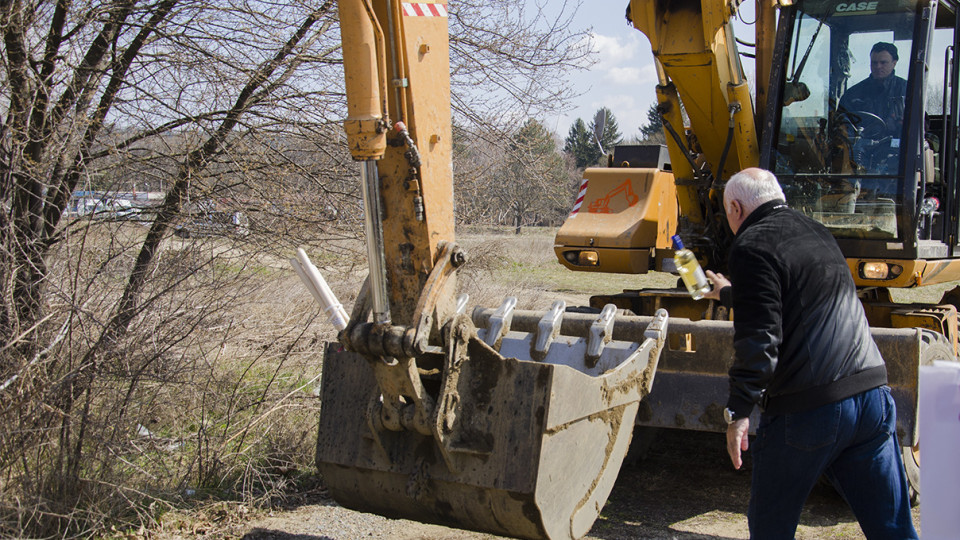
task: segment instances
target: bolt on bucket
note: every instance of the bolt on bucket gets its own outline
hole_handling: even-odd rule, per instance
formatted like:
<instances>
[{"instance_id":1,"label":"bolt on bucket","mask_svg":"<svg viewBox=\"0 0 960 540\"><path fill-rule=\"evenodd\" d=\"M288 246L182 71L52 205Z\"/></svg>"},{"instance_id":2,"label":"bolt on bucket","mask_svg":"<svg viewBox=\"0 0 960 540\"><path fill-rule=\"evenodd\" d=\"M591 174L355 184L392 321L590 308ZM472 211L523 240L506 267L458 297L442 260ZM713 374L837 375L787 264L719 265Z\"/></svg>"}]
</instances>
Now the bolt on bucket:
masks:
<instances>
[{"instance_id":1,"label":"bolt on bucket","mask_svg":"<svg viewBox=\"0 0 960 540\"><path fill-rule=\"evenodd\" d=\"M444 328L444 357L431 370L411 359L373 359L328 344L324 360L317 464L332 495L342 506L372 513L522 538L541 539L579 538L589 531L607 499L628 448L639 401L649 392L666 334L667 314L662 309L648 326L641 343L612 340L615 310L611 305L583 337L560 334L564 305L558 304L543 316L537 333L511 332L509 301L478 330L469 316L461 315ZM390 369L420 381L396 385L400 403L388 403L391 392L381 390Z\"/></svg>"}]
</instances>

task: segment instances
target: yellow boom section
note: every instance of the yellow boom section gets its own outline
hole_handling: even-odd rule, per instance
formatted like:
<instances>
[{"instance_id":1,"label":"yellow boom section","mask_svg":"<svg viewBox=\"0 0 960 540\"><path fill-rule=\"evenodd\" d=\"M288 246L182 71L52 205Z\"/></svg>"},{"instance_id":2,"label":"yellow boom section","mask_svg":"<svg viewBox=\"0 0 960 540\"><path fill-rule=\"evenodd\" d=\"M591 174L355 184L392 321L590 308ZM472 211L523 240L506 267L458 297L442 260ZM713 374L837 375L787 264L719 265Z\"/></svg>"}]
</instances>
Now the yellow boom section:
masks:
<instances>
[{"instance_id":1,"label":"yellow boom section","mask_svg":"<svg viewBox=\"0 0 960 540\"><path fill-rule=\"evenodd\" d=\"M338 3L340 15L348 112L344 125L353 159L366 163L372 201L368 213L382 215L382 224L373 225L371 233L382 232L382 272L378 272L392 321L399 324L409 324L413 319L419 297L440 253L440 243L454 241L452 155L447 10L446 0L425 0L414 3L380 0L342 0ZM455 288L455 278L448 279L446 294L437 295L438 308L449 314L453 310L452 292ZM370 254L371 264L381 255Z\"/></svg>"},{"instance_id":2,"label":"yellow boom section","mask_svg":"<svg viewBox=\"0 0 960 540\"><path fill-rule=\"evenodd\" d=\"M725 1L630 0L630 15L633 25L648 37L653 51L660 81L657 91L659 104L665 121L681 139L682 149L673 133L666 132L667 144L676 178L681 215L692 224L703 223L704 217L703 183L705 163L716 179L725 179L739 170L759 163L758 139L753 105L737 54L730 19L735 9ZM690 121L685 133L680 110L680 102ZM729 138L730 140L722 171L717 170Z\"/></svg>"}]
</instances>

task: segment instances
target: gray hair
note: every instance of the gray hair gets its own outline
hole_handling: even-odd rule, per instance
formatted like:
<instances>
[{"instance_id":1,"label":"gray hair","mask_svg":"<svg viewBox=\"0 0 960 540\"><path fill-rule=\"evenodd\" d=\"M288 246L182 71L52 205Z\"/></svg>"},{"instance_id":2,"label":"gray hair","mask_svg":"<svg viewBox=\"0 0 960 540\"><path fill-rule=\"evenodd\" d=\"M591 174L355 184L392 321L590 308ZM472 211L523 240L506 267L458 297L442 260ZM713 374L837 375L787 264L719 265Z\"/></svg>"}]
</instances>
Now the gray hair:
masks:
<instances>
[{"instance_id":1,"label":"gray hair","mask_svg":"<svg viewBox=\"0 0 960 540\"><path fill-rule=\"evenodd\" d=\"M748 214L766 202L773 200L785 200L785 196L774 174L767 170L756 168L749 168L736 173L727 181L724 192L724 200L725 210L728 203L733 200L739 201L743 207L745 213Z\"/></svg>"}]
</instances>

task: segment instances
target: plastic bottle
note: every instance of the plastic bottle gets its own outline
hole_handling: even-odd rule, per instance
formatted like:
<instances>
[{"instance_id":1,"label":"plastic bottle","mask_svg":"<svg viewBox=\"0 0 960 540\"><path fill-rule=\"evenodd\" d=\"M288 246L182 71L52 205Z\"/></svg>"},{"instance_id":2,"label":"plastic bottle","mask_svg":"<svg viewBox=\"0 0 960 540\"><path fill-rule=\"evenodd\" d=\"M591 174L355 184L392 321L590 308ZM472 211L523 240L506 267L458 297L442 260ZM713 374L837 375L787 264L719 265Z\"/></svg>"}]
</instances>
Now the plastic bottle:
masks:
<instances>
[{"instance_id":1,"label":"plastic bottle","mask_svg":"<svg viewBox=\"0 0 960 540\"><path fill-rule=\"evenodd\" d=\"M703 298L704 294L710 291L711 287L706 276L693 252L688 249L685 249L679 235L674 235L672 238L675 250L674 260L676 268L693 299L698 300Z\"/></svg>"}]
</instances>

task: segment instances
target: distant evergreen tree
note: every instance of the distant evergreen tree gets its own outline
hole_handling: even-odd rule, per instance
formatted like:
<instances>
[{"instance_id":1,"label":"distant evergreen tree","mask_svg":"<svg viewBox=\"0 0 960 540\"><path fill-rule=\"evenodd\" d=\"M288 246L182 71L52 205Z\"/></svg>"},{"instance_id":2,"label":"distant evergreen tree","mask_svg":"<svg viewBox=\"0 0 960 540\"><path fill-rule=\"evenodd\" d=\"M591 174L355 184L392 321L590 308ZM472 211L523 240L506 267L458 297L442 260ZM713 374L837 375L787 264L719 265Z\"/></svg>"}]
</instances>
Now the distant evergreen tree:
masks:
<instances>
[{"instance_id":1,"label":"distant evergreen tree","mask_svg":"<svg viewBox=\"0 0 960 540\"><path fill-rule=\"evenodd\" d=\"M563 151L574 158L576 167L580 169L595 165L600 160L601 154L600 150L595 143L593 134L587 127L582 119L578 118L571 127L566 138Z\"/></svg>"},{"instance_id":2,"label":"distant evergreen tree","mask_svg":"<svg viewBox=\"0 0 960 540\"><path fill-rule=\"evenodd\" d=\"M657 110L658 105L655 101L648 109L647 114L647 123L639 127L641 135L641 140L653 142L664 142L663 125L662 118Z\"/></svg>"},{"instance_id":3,"label":"distant evergreen tree","mask_svg":"<svg viewBox=\"0 0 960 540\"><path fill-rule=\"evenodd\" d=\"M504 171L499 182L492 186L495 190L493 196L501 202L501 207L509 210L517 235L524 224L536 222L559 208L565 209L569 201L567 161L558 150L556 136L536 120L530 119L511 137Z\"/></svg>"}]
</instances>

